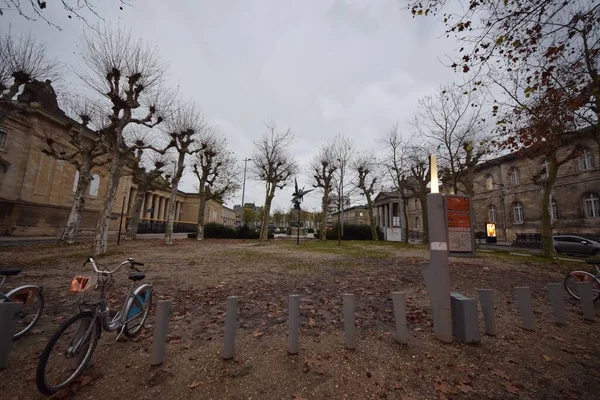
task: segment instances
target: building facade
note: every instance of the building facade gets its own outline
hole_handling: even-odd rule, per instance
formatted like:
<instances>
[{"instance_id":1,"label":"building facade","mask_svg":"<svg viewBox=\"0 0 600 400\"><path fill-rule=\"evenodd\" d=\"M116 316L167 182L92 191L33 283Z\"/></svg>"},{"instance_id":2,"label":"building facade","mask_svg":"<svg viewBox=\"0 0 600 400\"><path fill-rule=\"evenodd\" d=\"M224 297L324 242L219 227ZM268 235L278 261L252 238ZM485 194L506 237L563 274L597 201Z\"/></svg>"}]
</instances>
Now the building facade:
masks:
<instances>
[{"instance_id":1,"label":"building facade","mask_svg":"<svg viewBox=\"0 0 600 400\"><path fill-rule=\"evenodd\" d=\"M69 130L78 124L69 118L59 109L55 99L45 97L45 102L34 102L19 105L20 111L0 110L0 236L59 236L66 223L77 187L78 171L71 163L53 158L43 153L49 136L62 146L68 147ZM93 178L88 192L80 226L80 236L93 235L98 216L108 191L108 166L100 166L93 169ZM121 210L126 218L131 212L137 188L124 169L119 185L110 220L110 230L116 232L119 227ZM143 220L166 221L170 199L170 190L157 190L146 194L140 214ZM189 194L180 191L177 195L175 221L197 223L199 199L197 194ZM212 200L206 205L205 222L230 223L231 217L219 202Z\"/></svg>"},{"instance_id":2,"label":"building facade","mask_svg":"<svg viewBox=\"0 0 600 400\"><path fill-rule=\"evenodd\" d=\"M344 224L354 224L358 225L363 224L369 224L368 209L367 205L356 205L358 206L353 206L346 209L342 212L342 216ZM331 219L333 224L337 224L338 212L331 213Z\"/></svg>"}]
</instances>

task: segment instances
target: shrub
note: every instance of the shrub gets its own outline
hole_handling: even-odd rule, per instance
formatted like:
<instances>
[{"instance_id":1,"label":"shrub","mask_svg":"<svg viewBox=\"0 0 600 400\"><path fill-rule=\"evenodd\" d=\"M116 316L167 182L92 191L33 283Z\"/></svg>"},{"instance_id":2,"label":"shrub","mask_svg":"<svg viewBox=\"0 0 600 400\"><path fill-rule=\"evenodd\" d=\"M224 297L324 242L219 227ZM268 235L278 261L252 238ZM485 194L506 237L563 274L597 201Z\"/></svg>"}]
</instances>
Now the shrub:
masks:
<instances>
[{"instance_id":1,"label":"shrub","mask_svg":"<svg viewBox=\"0 0 600 400\"><path fill-rule=\"evenodd\" d=\"M259 232L252 230L247 224L236 228L235 229L218 223L206 223L204 226L204 237L208 239L210 238L215 239L258 239L260 236ZM196 238L196 233L189 233L187 238ZM274 234L269 231L268 237L269 239L274 238Z\"/></svg>"},{"instance_id":2,"label":"shrub","mask_svg":"<svg viewBox=\"0 0 600 400\"><path fill-rule=\"evenodd\" d=\"M364 224L344 224L344 234L342 238L344 240L372 240L371 230L370 225ZM335 225L325 233L328 240L337 240L338 234L339 225ZM383 232L377 226L377 231L379 240L384 240L383 236Z\"/></svg>"},{"instance_id":3,"label":"shrub","mask_svg":"<svg viewBox=\"0 0 600 400\"><path fill-rule=\"evenodd\" d=\"M315 229L313 228L307 228L307 233L315 233Z\"/></svg>"},{"instance_id":4,"label":"shrub","mask_svg":"<svg viewBox=\"0 0 600 400\"><path fill-rule=\"evenodd\" d=\"M475 232L475 238L476 238L478 242L487 238L486 232L482 231L479 231Z\"/></svg>"}]
</instances>

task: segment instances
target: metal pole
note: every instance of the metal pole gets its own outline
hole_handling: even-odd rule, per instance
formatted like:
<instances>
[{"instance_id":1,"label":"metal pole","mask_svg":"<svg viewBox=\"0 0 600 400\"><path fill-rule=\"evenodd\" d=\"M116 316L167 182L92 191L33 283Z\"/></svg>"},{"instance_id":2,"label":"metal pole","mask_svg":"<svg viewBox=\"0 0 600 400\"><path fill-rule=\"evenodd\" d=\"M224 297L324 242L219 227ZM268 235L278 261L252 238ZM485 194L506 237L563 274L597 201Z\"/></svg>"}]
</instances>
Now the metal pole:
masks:
<instances>
[{"instance_id":1,"label":"metal pole","mask_svg":"<svg viewBox=\"0 0 600 400\"><path fill-rule=\"evenodd\" d=\"M251 160L250 158L246 158L242 161L244 161L244 169L243 182L242 201L242 211L244 207L245 190L246 176L247 166L247 162Z\"/></svg>"},{"instance_id":2,"label":"metal pole","mask_svg":"<svg viewBox=\"0 0 600 400\"><path fill-rule=\"evenodd\" d=\"M298 209L297 226L297 245L299 245L299 231L300 225L299 227L300 219L300 214L301 210L299 206Z\"/></svg>"},{"instance_id":3,"label":"metal pole","mask_svg":"<svg viewBox=\"0 0 600 400\"><path fill-rule=\"evenodd\" d=\"M153 343L151 357L151 365L155 366L163 363L165 355L166 341L168 332L169 318L171 311L171 300L158 300L157 305L155 323L153 334Z\"/></svg>"},{"instance_id":4,"label":"metal pole","mask_svg":"<svg viewBox=\"0 0 600 400\"><path fill-rule=\"evenodd\" d=\"M343 237L344 232L343 228L344 224L343 211L344 213L344 196L343 187L344 167L344 163L342 160L341 169L341 190L340 188L341 196L341 205L340 224L341 236Z\"/></svg>"},{"instance_id":5,"label":"metal pole","mask_svg":"<svg viewBox=\"0 0 600 400\"><path fill-rule=\"evenodd\" d=\"M120 238L122 229L124 212L125 206L126 195L123 195L122 209L121 212L120 219L120 223L118 232L118 236L117 245L121 244L120 243Z\"/></svg>"},{"instance_id":6,"label":"metal pole","mask_svg":"<svg viewBox=\"0 0 600 400\"><path fill-rule=\"evenodd\" d=\"M300 319L300 295L290 295L288 303L288 317L289 321L288 334L289 339L288 344L288 354L297 354L299 349L298 342Z\"/></svg>"},{"instance_id":7,"label":"metal pole","mask_svg":"<svg viewBox=\"0 0 600 400\"><path fill-rule=\"evenodd\" d=\"M224 340L222 350L222 359L229 359L233 358L234 354L234 345L236 329L237 317L237 296L231 296L227 298L226 315L225 325L224 332Z\"/></svg>"}]
</instances>

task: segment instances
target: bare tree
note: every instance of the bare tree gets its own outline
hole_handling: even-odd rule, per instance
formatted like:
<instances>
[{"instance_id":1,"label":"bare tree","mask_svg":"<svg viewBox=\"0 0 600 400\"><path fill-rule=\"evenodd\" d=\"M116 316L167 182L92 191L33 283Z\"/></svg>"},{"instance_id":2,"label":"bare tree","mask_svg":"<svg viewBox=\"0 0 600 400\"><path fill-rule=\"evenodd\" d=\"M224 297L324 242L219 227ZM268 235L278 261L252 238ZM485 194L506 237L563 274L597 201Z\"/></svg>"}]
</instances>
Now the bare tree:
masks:
<instances>
[{"instance_id":1,"label":"bare tree","mask_svg":"<svg viewBox=\"0 0 600 400\"><path fill-rule=\"evenodd\" d=\"M346 203L346 199L350 197L353 188L352 179L348 179L348 166L351 165L354 148L352 141L342 134L337 134L333 140L333 155L338 167L334 174L334 179L335 195L334 200L337 208L338 222L338 245L341 245L341 240L343 236L343 216L344 206Z\"/></svg>"},{"instance_id":2,"label":"bare tree","mask_svg":"<svg viewBox=\"0 0 600 400\"><path fill-rule=\"evenodd\" d=\"M26 20L31 21L41 20L61 31L63 29L46 17L47 1L43 0L4 0L2 5L0 5L0 18L5 13L14 12ZM96 1L88 0L59 0L59 5L67 15L69 19L75 18L80 20L91 29L95 27L88 22L88 17L94 17L102 20L103 18L98 13L95 5ZM118 4L120 10L129 3L124 0L114 0L115 8Z\"/></svg>"},{"instance_id":3,"label":"bare tree","mask_svg":"<svg viewBox=\"0 0 600 400\"><path fill-rule=\"evenodd\" d=\"M202 139L209 133L210 128L205 118L194 105L180 105L172 117L165 122L164 133L168 139L169 147L171 147L176 158L175 165L171 180L171 194L168 206L167 223L165 227L165 244L172 245L172 237L175 214L175 203L178 190L178 186L183 174L186 164L186 159L190 156L205 150L207 145Z\"/></svg>"},{"instance_id":4,"label":"bare tree","mask_svg":"<svg viewBox=\"0 0 600 400\"><path fill-rule=\"evenodd\" d=\"M135 156L129 159L128 165L131 170L132 181L136 184L137 188L131 212L131 216L128 221L126 229L126 239L133 240L137 239L137 234L143 202L148 192L155 190L168 188L168 176L164 176L166 163L164 155L153 151L147 156L148 152L141 148L135 150Z\"/></svg>"},{"instance_id":5,"label":"bare tree","mask_svg":"<svg viewBox=\"0 0 600 400\"><path fill-rule=\"evenodd\" d=\"M383 159L382 164L387 173L390 180L391 180L393 189L398 192L399 202L402 206L403 214L403 242L408 243L409 236L408 215L408 204L410 196L411 180L409 177L411 174L409 160L410 156L409 151L409 143L401 137L398 131L398 125L397 122L381 140L381 142L384 146L385 155Z\"/></svg>"},{"instance_id":6,"label":"bare tree","mask_svg":"<svg viewBox=\"0 0 600 400\"><path fill-rule=\"evenodd\" d=\"M213 199L221 202L240 189L239 172L236 167L236 160L231 152L227 151L227 143L225 138L213 133L212 135L206 135L201 141L200 146L202 150L197 153L193 166L193 171L199 182L198 191L200 198L197 229L197 240L203 240L204 236L204 219L206 204L209 200Z\"/></svg>"},{"instance_id":7,"label":"bare tree","mask_svg":"<svg viewBox=\"0 0 600 400\"><path fill-rule=\"evenodd\" d=\"M418 108L413 123L414 127L421 136L427 139L435 150L441 162L440 169L455 193L461 192L472 195L473 185L472 181L473 175L468 169L473 169L477 163L486 152L485 146L479 144L482 127L481 104L484 99L469 91L464 92L456 85L441 87L435 95L426 96L418 101Z\"/></svg>"},{"instance_id":8,"label":"bare tree","mask_svg":"<svg viewBox=\"0 0 600 400\"><path fill-rule=\"evenodd\" d=\"M338 167L336 157L335 159L333 142L329 142L319 150L319 152L312 161L309 168L314 180L313 187L321 189L323 193L321 207L322 211L320 215L320 240L326 240L326 233L327 217L330 201L330 194L334 187L334 174Z\"/></svg>"},{"instance_id":9,"label":"bare tree","mask_svg":"<svg viewBox=\"0 0 600 400\"><path fill-rule=\"evenodd\" d=\"M12 100L19 91L22 86L34 80L54 80L60 77L60 65L56 59L48 55L46 44L35 40L30 33L22 34L16 38L9 29L7 32L0 32L0 104L7 105L7 101Z\"/></svg>"},{"instance_id":10,"label":"bare tree","mask_svg":"<svg viewBox=\"0 0 600 400\"><path fill-rule=\"evenodd\" d=\"M429 231L428 218L427 201L428 185L430 182L430 167L429 152L424 148L413 145L410 150L411 154L409 158L411 178L412 181L409 187L414 196L418 199L420 206L422 215L423 235L423 243L429 243Z\"/></svg>"},{"instance_id":11,"label":"bare tree","mask_svg":"<svg viewBox=\"0 0 600 400\"><path fill-rule=\"evenodd\" d=\"M52 134L46 133L46 145L42 150L42 152L58 160L65 161L75 166L78 173L78 179L73 201L67 222L58 243L73 244L78 233L82 214L92 178L92 172L93 168L107 164L110 160L106 156L108 150L103 131L95 129L89 125L97 116L98 111L96 105L75 95L68 104L68 110L77 116L81 123L70 128L69 132L68 145L56 140Z\"/></svg>"},{"instance_id":12,"label":"bare tree","mask_svg":"<svg viewBox=\"0 0 600 400\"><path fill-rule=\"evenodd\" d=\"M277 188L282 189L287 183L290 177L298 172L298 168L296 162L289 153L288 148L294 139L294 135L290 128L285 131L277 132L274 122L266 125L268 132L264 134L260 141L254 143L255 145L254 155L252 157L253 169L253 173L256 179L265 182L265 197L264 212L262 213L260 237L260 241L264 241L268 239L268 225L271 205Z\"/></svg>"},{"instance_id":13,"label":"bare tree","mask_svg":"<svg viewBox=\"0 0 600 400\"><path fill-rule=\"evenodd\" d=\"M135 149L149 147L143 140L136 140L131 147L124 142L123 130L130 125L141 125L151 128L162 122L163 118L160 114L163 96L169 92L160 87L164 73L164 67L159 61L156 50L133 38L129 31L119 30L112 31L106 28L102 32L94 31L85 35L78 51L85 67L77 73L85 83L108 101L108 106L102 112L108 115L108 123L101 129L109 148L108 155L111 159L106 197L97 222L93 248L93 253L97 255L106 254L110 219L125 160Z\"/></svg>"},{"instance_id":14,"label":"bare tree","mask_svg":"<svg viewBox=\"0 0 600 400\"><path fill-rule=\"evenodd\" d=\"M367 201L367 205L370 228L371 228L372 240L379 240L375 221L373 213L373 204L372 197L375 191L376 185L378 181L378 173L374 155L372 152L368 151L357 156L352 163L352 167L357 173L357 178L356 186L365 197Z\"/></svg>"}]
</instances>

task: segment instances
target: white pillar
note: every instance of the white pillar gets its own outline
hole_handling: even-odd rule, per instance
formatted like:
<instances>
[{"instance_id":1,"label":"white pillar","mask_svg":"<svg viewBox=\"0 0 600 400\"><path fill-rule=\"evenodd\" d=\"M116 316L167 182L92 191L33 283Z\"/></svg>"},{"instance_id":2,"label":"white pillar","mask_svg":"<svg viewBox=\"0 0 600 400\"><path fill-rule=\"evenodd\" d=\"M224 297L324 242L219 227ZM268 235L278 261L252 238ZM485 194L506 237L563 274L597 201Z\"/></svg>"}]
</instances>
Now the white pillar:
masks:
<instances>
[{"instance_id":1,"label":"white pillar","mask_svg":"<svg viewBox=\"0 0 600 400\"><path fill-rule=\"evenodd\" d=\"M142 200L142 204L140 209L139 212L139 216L140 218L144 218L144 214L146 205L146 200L147 196L145 195Z\"/></svg>"},{"instance_id":2,"label":"white pillar","mask_svg":"<svg viewBox=\"0 0 600 400\"><path fill-rule=\"evenodd\" d=\"M159 201L157 195L153 194L152 197L151 208L152 210L150 214L150 218L155 219L157 218L158 212Z\"/></svg>"}]
</instances>

